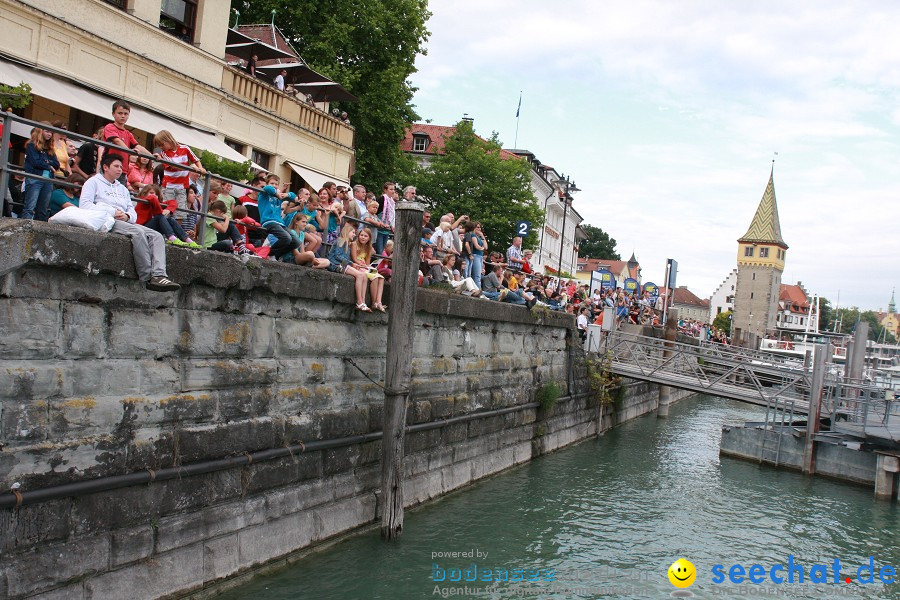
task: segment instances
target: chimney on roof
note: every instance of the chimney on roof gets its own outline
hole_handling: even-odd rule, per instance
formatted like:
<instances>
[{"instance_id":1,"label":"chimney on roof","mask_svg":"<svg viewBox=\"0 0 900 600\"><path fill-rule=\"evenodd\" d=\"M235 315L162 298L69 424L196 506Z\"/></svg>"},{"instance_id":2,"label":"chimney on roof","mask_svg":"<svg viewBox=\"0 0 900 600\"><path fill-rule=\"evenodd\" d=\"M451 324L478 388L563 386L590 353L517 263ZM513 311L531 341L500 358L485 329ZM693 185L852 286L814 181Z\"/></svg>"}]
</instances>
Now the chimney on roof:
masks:
<instances>
[{"instance_id":1,"label":"chimney on roof","mask_svg":"<svg viewBox=\"0 0 900 600\"><path fill-rule=\"evenodd\" d=\"M474 123L474 119L468 116L468 113L464 113L462 118L461 120L465 122L467 122L471 124Z\"/></svg>"}]
</instances>

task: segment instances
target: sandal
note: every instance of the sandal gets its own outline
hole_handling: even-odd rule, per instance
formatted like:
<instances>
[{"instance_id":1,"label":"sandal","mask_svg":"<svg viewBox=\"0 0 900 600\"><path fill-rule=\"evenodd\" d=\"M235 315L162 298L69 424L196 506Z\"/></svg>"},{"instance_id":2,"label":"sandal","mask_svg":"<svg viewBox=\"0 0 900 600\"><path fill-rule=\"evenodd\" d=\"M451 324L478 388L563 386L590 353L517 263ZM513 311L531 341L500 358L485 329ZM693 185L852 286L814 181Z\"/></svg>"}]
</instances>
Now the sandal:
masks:
<instances>
[{"instance_id":1,"label":"sandal","mask_svg":"<svg viewBox=\"0 0 900 600\"><path fill-rule=\"evenodd\" d=\"M366 312L371 313L372 311L365 303L361 303L356 305L356 309L362 312Z\"/></svg>"},{"instance_id":2,"label":"sandal","mask_svg":"<svg viewBox=\"0 0 900 600\"><path fill-rule=\"evenodd\" d=\"M380 303L375 303L374 305L374 309L379 311L383 313L386 312L387 308L386 306Z\"/></svg>"}]
</instances>

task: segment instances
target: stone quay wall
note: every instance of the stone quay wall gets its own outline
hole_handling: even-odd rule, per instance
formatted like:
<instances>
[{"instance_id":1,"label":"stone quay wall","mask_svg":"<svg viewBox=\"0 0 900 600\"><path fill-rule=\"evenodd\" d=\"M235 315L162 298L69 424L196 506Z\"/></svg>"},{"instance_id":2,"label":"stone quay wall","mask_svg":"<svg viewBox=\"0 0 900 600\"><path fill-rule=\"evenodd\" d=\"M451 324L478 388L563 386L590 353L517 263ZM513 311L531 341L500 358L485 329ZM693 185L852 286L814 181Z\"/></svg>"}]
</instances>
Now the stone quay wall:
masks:
<instances>
[{"instance_id":1,"label":"stone quay wall","mask_svg":"<svg viewBox=\"0 0 900 600\"><path fill-rule=\"evenodd\" d=\"M351 280L335 274L222 254L167 248L168 274L184 286L176 295L147 292L137 280L126 238L44 223L1 220L0 225L0 469L0 580L0 598L160 598L205 589L377 519L387 316L355 312ZM627 381L616 405L601 407L589 389L572 317L419 289L403 490L407 506L421 503L657 408L655 386ZM536 406L536 390L553 381L561 387L563 397L550 409ZM31 503L27 495L65 485L67 493ZM14 488L25 494L26 502L10 506ZM115 489L86 486L116 480Z\"/></svg>"}]
</instances>

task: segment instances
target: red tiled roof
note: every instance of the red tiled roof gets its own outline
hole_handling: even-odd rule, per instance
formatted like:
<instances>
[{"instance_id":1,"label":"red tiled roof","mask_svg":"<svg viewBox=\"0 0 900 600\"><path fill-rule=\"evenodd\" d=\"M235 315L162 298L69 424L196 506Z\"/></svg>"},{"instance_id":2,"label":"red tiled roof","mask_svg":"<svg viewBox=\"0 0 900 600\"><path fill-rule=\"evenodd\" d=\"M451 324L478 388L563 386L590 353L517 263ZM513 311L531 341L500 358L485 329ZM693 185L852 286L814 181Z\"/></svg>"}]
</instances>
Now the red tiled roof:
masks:
<instances>
[{"instance_id":1,"label":"red tiled roof","mask_svg":"<svg viewBox=\"0 0 900 600\"><path fill-rule=\"evenodd\" d=\"M591 258L579 258L578 265L578 271L583 272L590 272L595 271L599 268L604 268L608 270L616 276L620 275L623 271L627 271L627 276L633 278L638 279L639 264L632 268L628 268L628 261L616 260L611 260Z\"/></svg>"},{"instance_id":2,"label":"red tiled roof","mask_svg":"<svg viewBox=\"0 0 900 600\"><path fill-rule=\"evenodd\" d=\"M456 127L450 126L443 126L427 124L413 124L406 131L403 139L401 143L401 151L419 154L438 155L443 153L446 141L456 133ZM414 152L414 134L424 134L430 139L424 152ZM504 159L519 159L522 158L501 148L500 153L500 157ZM486 141L482 137L478 136L481 140Z\"/></svg>"},{"instance_id":3,"label":"red tiled roof","mask_svg":"<svg viewBox=\"0 0 900 600\"><path fill-rule=\"evenodd\" d=\"M800 285L793 285L781 284L779 296L779 301L783 307L788 309L793 312L804 313L809 309L809 301L803 289Z\"/></svg>"},{"instance_id":4,"label":"red tiled roof","mask_svg":"<svg viewBox=\"0 0 900 600\"><path fill-rule=\"evenodd\" d=\"M673 290L673 304L679 304L705 307L709 307L709 299L700 299L686 287L679 287Z\"/></svg>"}]
</instances>

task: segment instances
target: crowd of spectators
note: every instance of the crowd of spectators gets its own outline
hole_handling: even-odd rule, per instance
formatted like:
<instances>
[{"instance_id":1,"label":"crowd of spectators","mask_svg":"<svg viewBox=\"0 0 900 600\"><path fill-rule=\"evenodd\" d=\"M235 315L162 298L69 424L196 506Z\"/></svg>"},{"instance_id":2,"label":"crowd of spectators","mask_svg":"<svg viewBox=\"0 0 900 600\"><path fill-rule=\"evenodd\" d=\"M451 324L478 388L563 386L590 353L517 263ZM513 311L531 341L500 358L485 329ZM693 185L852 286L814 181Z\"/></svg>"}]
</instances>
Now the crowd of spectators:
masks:
<instances>
[{"instance_id":1,"label":"crowd of spectators","mask_svg":"<svg viewBox=\"0 0 900 600\"><path fill-rule=\"evenodd\" d=\"M131 237L139 273L150 289L178 289L165 274L165 244L279 261L313 269L325 269L354 278L356 307L361 312L387 311L383 299L384 284L392 278L393 232L401 193L394 182L384 182L379 196L358 184L351 188L327 181L315 194L304 186L293 190L276 175L260 173L247 182L243 194L234 194L233 183L212 178L209 183L207 216L200 214L204 168L194 152L164 129L154 136L152 153L138 143L126 126L131 107L122 100L113 104L113 121L95 133L94 138L131 150L139 155L88 142L77 148L61 133L35 128L26 146L25 171L42 177L26 179L19 190L12 184L10 191L21 198L16 217L46 220L65 208L109 206L117 222L112 231ZM427 209L422 218L418 284L424 287L440 287L475 298L578 314L578 329L585 335L588 323L602 324L604 308L613 308L616 322L659 326L661 314L649 294L627 294L623 289L589 291L588 285L532 272L532 251L522 247L522 237L515 237L507 248L490 241L480 222L467 215L443 214L435 223ZM714 340L725 341L723 333L689 320L678 324L684 332L698 337L705 330ZM414 185L402 189L402 200L418 199ZM67 182L54 189L57 179Z\"/></svg>"}]
</instances>

